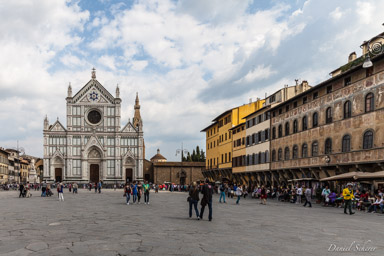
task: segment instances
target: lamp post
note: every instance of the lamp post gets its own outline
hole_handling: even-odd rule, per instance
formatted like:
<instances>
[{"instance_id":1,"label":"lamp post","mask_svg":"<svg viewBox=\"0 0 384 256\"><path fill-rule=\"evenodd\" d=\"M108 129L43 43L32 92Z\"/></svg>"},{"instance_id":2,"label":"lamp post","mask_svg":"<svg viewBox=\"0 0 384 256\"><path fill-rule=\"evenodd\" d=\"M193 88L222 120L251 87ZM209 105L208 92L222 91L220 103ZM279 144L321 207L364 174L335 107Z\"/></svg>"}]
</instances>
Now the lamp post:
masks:
<instances>
[{"instance_id":1,"label":"lamp post","mask_svg":"<svg viewBox=\"0 0 384 256\"><path fill-rule=\"evenodd\" d=\"M367 48L365 62L364 60L363 67L364 68L369 68L373 66L373 64L370 58L371 56L373 57L381 54L384 53L384 46L383 44L384 38L383 34L376 36L371 39L367 42L365 44Z\"/></svg>"},{"instance_id":2,"label":"lamp post","mask_svg":"<svg viewBox=\"0 0 384 256\"><path fill-rule=\"evenodd\" d=\"M181 145L181 149L177 149L176 152L175 156L178 156L176 155L181 154L181 162L183 162L184 153L185 154L189 153L189 151L183 148L183 142Z\"/></svg>"}]
</instances>

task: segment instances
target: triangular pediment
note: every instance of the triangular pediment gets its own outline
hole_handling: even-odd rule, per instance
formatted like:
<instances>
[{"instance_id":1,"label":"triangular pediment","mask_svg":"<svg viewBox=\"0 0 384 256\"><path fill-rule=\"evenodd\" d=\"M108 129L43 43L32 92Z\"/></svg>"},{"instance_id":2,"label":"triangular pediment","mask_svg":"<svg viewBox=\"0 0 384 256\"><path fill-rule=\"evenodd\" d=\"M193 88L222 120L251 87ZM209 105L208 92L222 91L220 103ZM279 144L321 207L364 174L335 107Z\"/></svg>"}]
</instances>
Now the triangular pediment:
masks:
<instances>
[{"instance_id":1,"label":"triangular pediment","mask_svg":"<svg viewBox=\"0 0 384 256\"><path fill-rule=\"evenodd\" d=\"M64 132L66 131L65 127L57 120L50 128L49 131L53 131Z\"/></svg>"},{"instance_id":2,"label":"triangular pediment","mask_svg":"<svg viewBox=\"0 0 384 256\"><path fill-rule=\"evenodd\" d=\"M137 132L137 130L136 130L131 122L128 122L121 131L122 132Z\"/></svg>"},{"instance_id":3,"label":"triangular pediment","mask_svg":"<svg viewBox=\"0 0 384 256\"><path fill-rule=\"evenodd\" d=\"M127 151L123 156L123 163L126 164L134 164L134 161L135 157L133 153L129 147Z\"/></svg>"},{"instance_id":4,"label":"triangular pediment","mask_svg":"<svg viewBox=\"0 0 384 256\"><path fill-rule=\"evenodd\" d=\"M79 92L74 95L73 99L73 103L81 102L94 103L92 104L103 103L101 104L110 103L114 103L115 98L95 79L91 79Z\"/></svg>"},{"instance_id":5,"label":"triangular pediment","mask_svg":"<svg viewBox=\"0 0 384 256\"><path fill-rule=\"evenodd\" d=\"M87 143L84 148L83 155L84 153L84 157L88 155L95 147L99 149L101 153L101 154L105 155L104 154L103 152L105 151L103 146L98 138L94 135L92 135L89 139Z\"/></svg>"}]
</instances>

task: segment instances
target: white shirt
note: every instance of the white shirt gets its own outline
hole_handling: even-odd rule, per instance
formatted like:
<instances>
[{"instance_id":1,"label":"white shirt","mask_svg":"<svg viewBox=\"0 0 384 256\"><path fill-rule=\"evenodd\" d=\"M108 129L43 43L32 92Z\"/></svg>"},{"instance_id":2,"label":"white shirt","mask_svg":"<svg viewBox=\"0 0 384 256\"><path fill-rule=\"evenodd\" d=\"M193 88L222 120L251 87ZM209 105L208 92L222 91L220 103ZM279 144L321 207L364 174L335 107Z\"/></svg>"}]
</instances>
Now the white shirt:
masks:
<instances>
[{"instance_id":1,"label":"white shirt","mask_svg":"<svg viewBox=\"0 0 384 256\"><path fill-rule=\"evenodd\" d=\"M242 188L240 187L238 187L236 191L236 195L239 196L243 195L242 194Z\"/></svg>"},{"instance_id":2,"label":"white shirt","mask_svg":"<svg viewBox=\"0 0 384 256\"><path fill-rule=\"evenodd\" d=\"M302 188L298 188L297 190L297 194L300 195L304 194L303 193Z\"/></svg>"}]
</instances>

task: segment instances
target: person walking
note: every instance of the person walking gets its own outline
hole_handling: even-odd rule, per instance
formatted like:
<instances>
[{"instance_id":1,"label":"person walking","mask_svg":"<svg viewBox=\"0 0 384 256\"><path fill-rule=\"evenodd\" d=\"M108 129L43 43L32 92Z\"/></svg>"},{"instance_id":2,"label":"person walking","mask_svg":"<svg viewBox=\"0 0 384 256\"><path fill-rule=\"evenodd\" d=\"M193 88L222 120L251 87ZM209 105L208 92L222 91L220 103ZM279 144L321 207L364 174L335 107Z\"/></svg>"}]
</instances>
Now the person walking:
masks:
<instances>
[{"instance_id":1,"label":"person walking","mask_svg":"<svg viewBox=\"0 0 384 256\"><path fill-rule=\"evenodd\" d=\"M98 191L98 193L101 193L101 189L102 185L101 179L98 183L97 187Z\"/></svg>"},{"instance_id":2,"label":"person walking","mask_svg":"<svg viewBox=\"0 0 384 256\"><path fill-rule=\"evenodd\" d=\"M22 197L24 197L24 192L23 194L24 190L24 185L21 183L20 182L19 189L20 191L19 198Z\"/></svg>"},{"instance_id":3,"label":"person walking","mask_svg":"<svg viewBox=\"0 0 384 256\"><path fill-rule=\"evenodd\" d=\"M148 206L149 202L149 198L150 186L148 183L148 181L145 181L145 184L143 185L144 191L144 198L145 204L147 204Z\"/></svg>"},{"instance_id":4,"label":"person walking","mask_svg":"<svg viewBox=\"0 0 384 256\"><path fill-rule=\"evenodd\" d=\"M94 189L95 189L95 193L97 193L97 191L98 187L97 189L98 185L97 184L99 183L95 182Z\"/></svg>"},{"instance_id":5,"label":"person walking","mask_svg":"<svg viewBox=\"0 0 384 256\"><path fill-rule=\"evenodd\" d=\"M201 202L200 219L203 219L204 211L206 206L208 205L209 213L208 217L209 221L212 221L212 200L213 190L213 186L208 183L209 182L208 179L206 179L201 191L203 195Z\"/></svg>"},{"instance_id":6,"label":"person walking","mask_svg":"<svg viewBox=\"0 0 384 256\"><path fill-rule=\"evenodd\" d=\"M79 184L75 183L73 185L73 193L76 194L78 193L78 185Z\"/></svg>"},{"instance_id":7,"label":"person walking","mask_svg":"<svg viewBox=\"0 0 384 256\"><path fill-rule=\"evenodd\" d=\"M352 199L354 198L354 194L352 188L352 184L350 183L348 183L346 188L344 189L342 194L344 199L344 213L347 214L347 207L349 210L349 214L352 215L356 212L352 212Z\"/></svg>"},{"instance_id":8,"label":"person walking","mask_svg":"<svg viewBox=\"0 0 384 256\"><path fill-rule=\"evenodd\" d=\"M322 192L322 196L324 197L323 201L324 199L324 206L327 206L329 202L329 198L330 190L327 185L323 190Z\"/></svg>"},{"instance_id":9,"label":"person walking","mask_svg":"<svg viewBox=\"0 0 384 256\"><path fill-rule=\"evenodd\" d=\"M189 190L189 195L188 199L189 203L189 218L192 218L192 207L193 205L196 215L197 219L200 220L199 212L198 211L197 206L199 199L199 191L197 187L197 183L195 182L193 182L193 183Z\"/></svg>"},{"instance_id":10,"label":"person walking","mask_svg":"<svg viewBox=\"0 0 384 256\"><path fill-rule=\"evenodd\" d=\"M59 183L58 186L59 201L64 201L63 190L64 187L62 183Z\"/></svg>"},{"instance_id":11,"label":"person walking","mask_svg":"<svg viewBox=\"0 0 384 256\"><path fill-rule=\"evenodd\" d=\"M239 204L239 202L243 192L242 186L239 185L237 188L235 194L236 192L237 199L236 204Z\"/></svg>"},{"instance_id":12,"label":"person walking","mask_svg":"<svg viewBox=\"0 0 384 256\"><path fill-rule=\"evenodd\" d=\"M142 185L140 181L139 180L137 188L138 190L137 196L138 204L140 204L140 200L142 196Z\"/></svg>"},{"instance_id":13,"label":"person walking","mask_svg":"<svg viewBox=\"0 0 384 256\"><path fill-rule=\"evenodd\" d=\"M302 194L303 196L303 190L301 186L299 186L296 191L297 196L297 200L296 202L297 204L301 204Z\"/></svg>"},{"instance_id":14,"label":"person walking","mask_svg":"<svg viewBox=\"0 0 384 256\"><path fill-rule=\"evenodd\" d=\"M132 189L133 203L136 203L138 190L137 187L136 180L132 186Z\"/></svg>"},{"instance_id":15,"label":"person walking","mask_svg":"<svg viewBox=\"0 0 384 256\"><path fill-rule=\"evenodd\" d=\"M128 182L125 186L124 190L124 194L126 198L126 204L128 205L131 203L129 203L131 195L132 192L131 187L129 183Z\"/></svg>"},{"instance_id":16,"label":"person walking","mask_svg":"<svg viewBox=\"0 0 384 256\"><path fill-rule=\"evenodd\" d=\"M262 204L266 205L267 193L266 189L263 185L261 188L261 194L260 198L261 200L260 204Z\"/></svg>"},{"instance_id":17,"label":"person walking","mask_svg":"<svg viewBox=\"0 0 384 256\"><path fill-rule=\"evenodd\" d=\"M42 185L42 192L41 197L45 197L46 196L47 188L47 184L44 180L44 183Z\"/></svg>"},{"instance_id":18,"label":"person walking","mask_svg":"<svg viewBox=\"0 0 384 256\"><path fill-rule=\"evenodd\" d=\"M312 193L311 189L308 186L305 190L305 193L304 191L306 201L304 205L303 205L305 208L308 203L309 207L312 207L311 201Z\"/></svg>"},{"instance_id":19,"label":"person walking","mask_svg":"<svg viewBox=\"0 0 384 256\"><path fill-rule=\"evenodd\" d=\"M226 184L222 183L220 186L219 191L220 189L220 197L219 202L222 203L222 199L223 197L223 202L226 203L225 196L225 190Z\"/></svg>"}]
</instances>

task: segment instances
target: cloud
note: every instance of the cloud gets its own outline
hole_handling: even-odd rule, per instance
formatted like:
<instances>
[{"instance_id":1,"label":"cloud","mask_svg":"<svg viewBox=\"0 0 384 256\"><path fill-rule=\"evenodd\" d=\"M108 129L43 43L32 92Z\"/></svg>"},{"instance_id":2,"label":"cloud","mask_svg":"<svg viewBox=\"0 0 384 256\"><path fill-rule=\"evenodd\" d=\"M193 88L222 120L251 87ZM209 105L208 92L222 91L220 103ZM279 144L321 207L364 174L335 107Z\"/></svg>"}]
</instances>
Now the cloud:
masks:
<instances>
[{"instance_id":1,"label":"cloud","mask_svg":"<svg viewBox=\"0 0 384 256\"><path fill-rule=\"evenodd\" d=\"M330 13L330 17L336 21L341 19L343 15L343 13L340 9L340 7L338 7Z\"/></svg>"},{"instance_id":2,"label":"cloud","mask_svg":"<svg viewBox=\"0 0 384 256\"><path fill-rule=\"evenodd\" d=\"M258 80L262 80L270 77L271 75L276 74L276 71L272 71L271 68L271 66L265 67L263 66L265 65L259 65L254 69L250 71L244 77L237 81L234 82L237 83L250 83Z\"/></svg>"}]
</instances>

